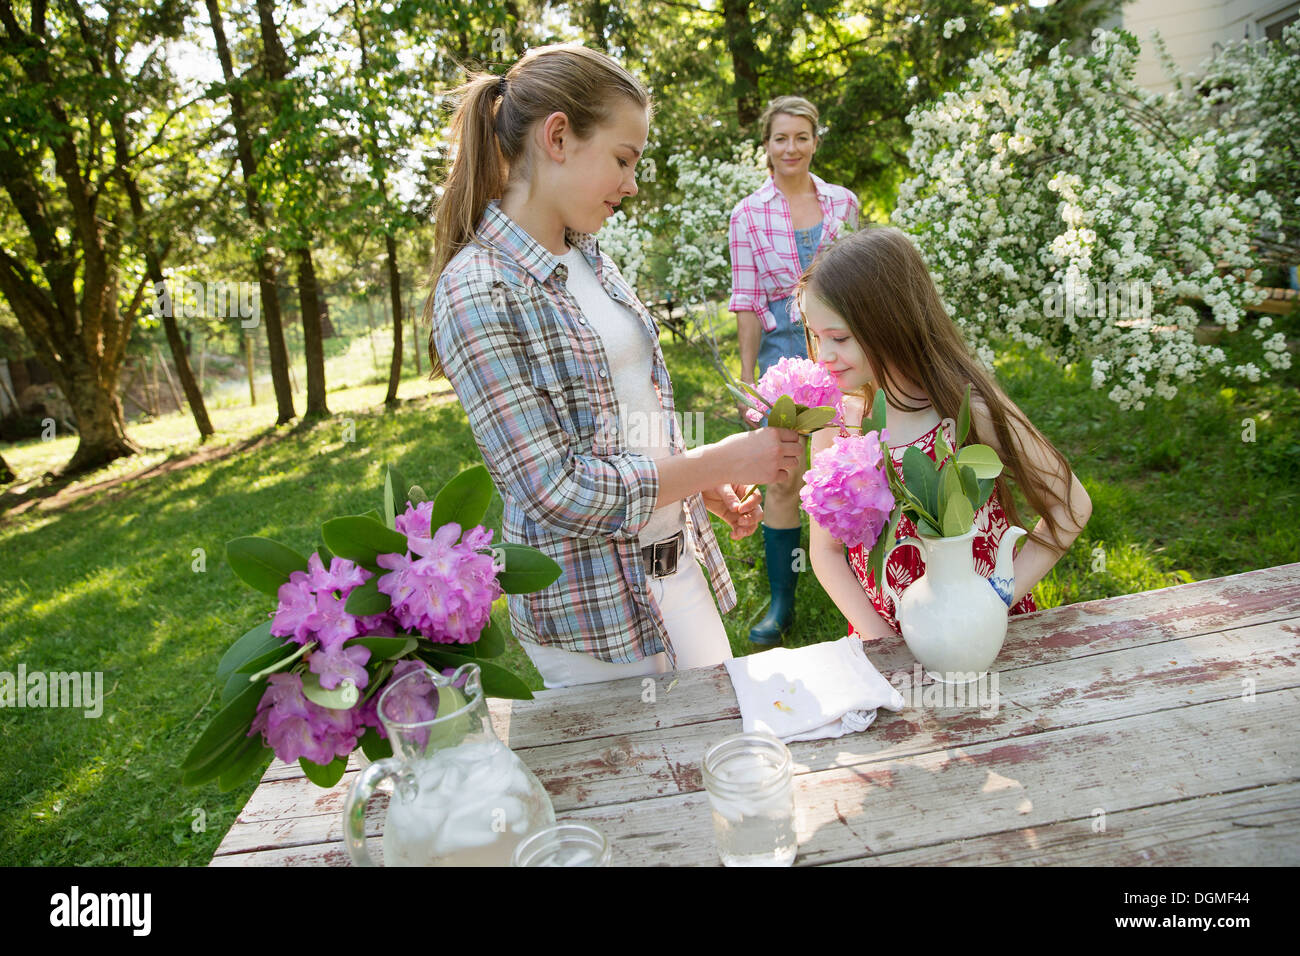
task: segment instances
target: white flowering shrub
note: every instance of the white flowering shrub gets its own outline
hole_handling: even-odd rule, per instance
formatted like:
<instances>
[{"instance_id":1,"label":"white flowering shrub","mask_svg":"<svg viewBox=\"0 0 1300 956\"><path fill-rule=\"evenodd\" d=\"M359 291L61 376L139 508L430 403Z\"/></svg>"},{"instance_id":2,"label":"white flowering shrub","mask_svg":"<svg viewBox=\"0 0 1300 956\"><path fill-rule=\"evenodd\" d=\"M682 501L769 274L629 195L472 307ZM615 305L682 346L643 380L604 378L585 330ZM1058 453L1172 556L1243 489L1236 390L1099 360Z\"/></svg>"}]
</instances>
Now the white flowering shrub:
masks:
<instances>
[{"instance_id":1,"label":"white flowering shrub","mask_svg":"<svg viewBox=\"0 0 1300 956\"><path fill-rule=\"evenodd\" d=\"M1280 336L1252 341L1247 361L1228 369L1223 349L1197 343L1193 333L1201 318L1191 300L1203 300L1217 324L1232 333L1246 321L1244 307L1261 299L1252 243L1261 228L1281 225L1277 201L1248 182L1219 180L1226 143L1213 132L1195 133L1177 121L1164 97L1139 87L1133 77L1139 45L1131 34L1095 31L1090 56L1067 55L1064 44L1050 51L1046 65L1032 65L1040 41L1028 33L1005 59L990 53L970 61L971 77L936 104L908 116L915 135L908 159L917 174L902 185L892 221L911 235L926 258L949 311L981 358L991 363L993 342L1004 336L1044 349L1066 363L1090 361L1093 388L1109 388L1109 397L1123 408L1141 408L1152 394L1167 398L1215 365L1243 379L1256 380L1291 361Z\"/></svg>"},{"instance_id":2,"label":"white flowering shrub","mask_svg":"<svg viewBox=\"0 0 1300 956\"><path fill-rule=\"evenodd\" d=\"M739 201L765 183L769 175L762 163L763 151L750 145L737 145L730 162L677 152L669 158L668 165L674 169L680 200L664 205L653 218L653 225L667 263L665 283L677 302L696 304L729 296L731 284L729 252L729 223L732 210Z\"/></svg>"},{"instance_id":3,"label":"white flowering shrub","mask_svg":"<svg viewBox=\"0 0 1300 956\"><path fill-rule=\"evenodd\" d=\"M635 290L644 268L652 240L650 233L639 225L636 217L628 216L621 208L603 224L599 231L598 240L601 251L610 256L629 285Z\"/></svg>"},{"instance_id":4,"label":"white flowering shrub","mask_svg":"<svg viewBox=\"0 0 1300 956\"><path fill-rule=\"evenodd\" d=\"M1285 267L1300 262L1300 142L1295 134L1300 128L1300 20L1286 27L1279 42L1238 40L1228 44L1202 65L1199 77L1190 82L1166 56L1166 67L1179 92L1171 99L1180 110L1183 130L1204 131L1221 142L1220 181L1229 178L1256 185L1277 199L1282 220L1279 230L1264 229L1257 245L1264 261Z\"/></svg>"}]
</instances>

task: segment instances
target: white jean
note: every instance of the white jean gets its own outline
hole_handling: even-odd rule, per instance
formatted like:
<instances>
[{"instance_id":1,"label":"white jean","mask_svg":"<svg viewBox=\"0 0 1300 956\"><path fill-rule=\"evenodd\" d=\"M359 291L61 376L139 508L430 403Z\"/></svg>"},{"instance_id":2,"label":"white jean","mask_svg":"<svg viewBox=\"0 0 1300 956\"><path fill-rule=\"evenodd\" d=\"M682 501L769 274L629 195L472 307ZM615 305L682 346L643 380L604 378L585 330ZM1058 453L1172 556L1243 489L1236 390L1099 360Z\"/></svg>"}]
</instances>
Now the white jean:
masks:
<instances>
[{"instance_id":1,"label":"white jean","mask_svg":"<svg viewBox=\"0 0 1300 956\"><path fill-rule=\"evenodd\" d=\"M679 559L679 571L663 578L646 577L651 594L661 612L676 655L678 670L715 665L733 657L727 635L707 581L688 536L688 544ZM590 655L521 641L521 645L541 675L547 689L663 673L669 670L667 654L662 652L637 661L614 663L599 660Z\"/></svg>"}]
</instances>

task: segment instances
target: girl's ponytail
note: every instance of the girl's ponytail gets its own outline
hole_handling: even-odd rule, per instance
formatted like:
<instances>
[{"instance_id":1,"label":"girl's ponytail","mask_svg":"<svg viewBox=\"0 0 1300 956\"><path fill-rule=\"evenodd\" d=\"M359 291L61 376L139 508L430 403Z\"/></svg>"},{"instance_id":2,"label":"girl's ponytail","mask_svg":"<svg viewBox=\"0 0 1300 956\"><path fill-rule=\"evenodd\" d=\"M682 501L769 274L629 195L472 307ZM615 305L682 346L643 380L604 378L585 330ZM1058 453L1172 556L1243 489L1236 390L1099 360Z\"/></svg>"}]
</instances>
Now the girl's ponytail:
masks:
<instances>
[{"instance_id":1,"label":"girl's ponytail","mask_svg":"<svg viewBox=\"0 0 1300 956\"><path fill-rule=\"evenodd\" d=\"M451 259L465 246L472 242L478 224L490 200L502 197L508 170L497 139L495 103L506 87L505 78L481 73L455 92L458 104L451 122L450 141L456 153L436 210L434 250L431 278L434 286ZM428 346L432 378L442 377L443 371L431 334ZM426 327L432 328L434 304L432 287L422 312Z\"/></svg>"}]
</instances>

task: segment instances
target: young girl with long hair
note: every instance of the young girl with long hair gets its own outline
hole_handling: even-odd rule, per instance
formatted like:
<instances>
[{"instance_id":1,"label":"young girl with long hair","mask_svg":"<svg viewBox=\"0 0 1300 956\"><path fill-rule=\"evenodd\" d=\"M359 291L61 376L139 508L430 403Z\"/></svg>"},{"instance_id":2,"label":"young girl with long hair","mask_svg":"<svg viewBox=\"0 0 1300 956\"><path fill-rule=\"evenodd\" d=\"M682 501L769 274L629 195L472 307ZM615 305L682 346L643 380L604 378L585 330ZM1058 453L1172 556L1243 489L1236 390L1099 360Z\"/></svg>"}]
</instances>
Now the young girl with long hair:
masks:
<instances>
[{"instance_id":1,"label":"young girl with long hair","mask_svg":"<svg viewBox=\"0 0 1300 956\"><path fill-rule=\"evenodd\" d=\"M820 255L804 277L801 294L810 351L834 375L845 398L846 425L856 429L879 388L884 390L890 451L900 475L904 450L911 444L935 459L935 436L944 419L956 420L968 384L971 388L971 428L966 442L991 445L1005 465L991 496L975 515L976 537L972 547L978 574L991 575L999 542L1008 527L1021 521L1008 484L1012 480L1040 519L1014 560L1014 591L1010 600L1012 614L1037 610L1031 592L1073 542L1091 516L1091 500L1066 461L1005 394L968 350L956 325L945 311L922 257L905 234L893 228L869 227L834 244ZM898 631L894 608L868 570L868 549L854 547L846 558L844 546L813 521L809 557L819 581L850 623L850 633L870 641ZM923 574L925 565L914 547L893 553L884 572L899 591ZM835 429L817 431L812 440L813 454L832 445ZM895 537L900 539L917 533L911 522L903 516Z\"/></svg>"},{"instance_id":2,"label":"young girl with long hair","mask_svg":"<svg viewBox=\"0 0 1300 956\"><path fill-rule=\"evenodd\" d=\"M478 75L460 89L450 132L457 151L437 210L432 296L426 305L433 369L451 382L504 504L503 539L537 547L561 564L562 576L546 590L508 598L512 628L549 688L714 664L732 656L717 606L730 611L737 598L706 512L724 517L734 539L753 532L762 513L755 500L740 506L737 487L784 478L798 464L799 438L793 431L767 428L688 450L684 446L655 322L593 237L624 198L636 195L635 166L646 146L650 109L648 93L634 77L604 54L569 44L532 49L502 76Z\"/></svg>"}]
</instances>

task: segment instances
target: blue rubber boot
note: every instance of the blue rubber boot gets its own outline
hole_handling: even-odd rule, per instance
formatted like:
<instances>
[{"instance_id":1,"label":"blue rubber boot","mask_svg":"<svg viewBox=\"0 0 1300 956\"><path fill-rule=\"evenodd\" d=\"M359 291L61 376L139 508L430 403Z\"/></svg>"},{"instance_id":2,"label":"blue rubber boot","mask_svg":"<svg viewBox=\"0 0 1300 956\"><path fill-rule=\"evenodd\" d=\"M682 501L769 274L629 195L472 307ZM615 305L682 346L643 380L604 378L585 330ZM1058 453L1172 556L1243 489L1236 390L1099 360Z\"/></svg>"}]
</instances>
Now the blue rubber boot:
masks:
<instances>
[{"instance_id":1,"label":"blue rubber boot","mask_svg":"<svg viewBox=\"0 0 1300 956\"><path fill-rule=\"evenodd\" d=\"M750 630L749 639L751 643L762 646L778 646L793 621L797 572L794 567L796 559L795 551L799 548L801 528L773 529L764 524L762 528L771 601L767 614Z\"/></svg>"}]
</instances>

